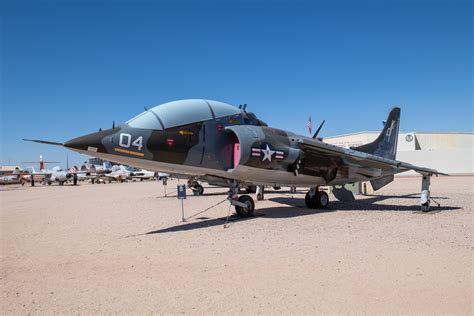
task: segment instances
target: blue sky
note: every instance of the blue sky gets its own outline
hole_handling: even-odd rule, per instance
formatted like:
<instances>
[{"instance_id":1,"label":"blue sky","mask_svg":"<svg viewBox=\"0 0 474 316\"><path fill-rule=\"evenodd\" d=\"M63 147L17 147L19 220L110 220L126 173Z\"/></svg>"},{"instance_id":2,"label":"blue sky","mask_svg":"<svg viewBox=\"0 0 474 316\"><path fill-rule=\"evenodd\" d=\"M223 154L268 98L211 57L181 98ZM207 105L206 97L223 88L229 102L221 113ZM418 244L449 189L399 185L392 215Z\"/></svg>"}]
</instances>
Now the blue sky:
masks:
<instances>
[{"instance_id":1,"label":"blue sky","mask_svg":"<svg viewBox=\"0 0 474 316\"><path fill-rule=\"evenodd\" d=\"M377 129L393 104L402 106L401 130L406 131L473 131L472 76L472 12L472 1L341 1L219 2L193 1L143 2L109 1L105 2L1 1L0 6L1 30L1 164L11 164L38 159L41 153L46 160L59 160L65 164L66 150L49 146L22 142L21 137L62 141L112 125L112 121L123 122L150 106L177 99L208 98L237 105L243 103L270 125L307 135L306 122L311 114L314 126L326 118L322 136ZM69 159L72 163L82 162L85 158L70 152Z\"/></svg>"}]
</instances>

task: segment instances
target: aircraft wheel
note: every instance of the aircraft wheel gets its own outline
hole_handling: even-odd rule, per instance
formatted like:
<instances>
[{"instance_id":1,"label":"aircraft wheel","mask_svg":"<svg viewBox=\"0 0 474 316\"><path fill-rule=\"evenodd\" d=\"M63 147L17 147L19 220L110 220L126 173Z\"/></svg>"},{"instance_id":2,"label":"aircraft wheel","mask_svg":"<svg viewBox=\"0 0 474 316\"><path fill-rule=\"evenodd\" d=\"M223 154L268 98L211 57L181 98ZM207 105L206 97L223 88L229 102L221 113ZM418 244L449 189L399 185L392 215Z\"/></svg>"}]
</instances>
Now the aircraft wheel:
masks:
<instances>
[{"instance_id":1,"label":"aircraft wheel","mask_svg":"<svg viewBox=\"0 0 474 316\"><path fill-rule=\"evenodd\" d=\"M111 183L113 181L110 179L109 178L108 183Z\"/></svg>"},{"instance_id":2,"label":"aircraft wheel","mask_svg":"<svg viewBox=\"0 0 474 316\"><path fill-rule=\"evenodd\" d=\"M326 209L329 205L329 197L327 193L323 191L319 191L313 198L315 206L315 208L320 209Z\"/></svg>"},{"instance_id":3,"label":"aircraft wheel","mask_svg":"<svg viewBox=\"0 0 474 316\"><path fill-rule=\"evenodd\" d=\"M50 185L53 183L50 181L48 181L47 184Z\"/></svg>"},{"instance_id":4,"label":"aircraft wheel","mask_svg":"<svg viewBox=\"0 0 474 316\"><path fill-rule=\"evenodd\" d=\"M202 185L198 184L192 187L193 195L199 196L203 195L204 189Z\"/></svg>"},{"instance_id":5,"label":"aircraft wheel","mask_svg":"<svg viewBox=\"0 0 474 316\"><path fill-rule=\"evenodd\" d=\"M279 190L282 188L279 186L273 186L273 189L275 190Z\"/></svg>"},{"instance_id":6,"label":"aircraft wheel","mask_svg":"<svg viewBox=\"0 0 474 316\"><path fill-rule=\"evenodd\" d=\"M255 208L255 204L253 200L250 196L246 195L243 195L238 198L238 201L247 205L247 208L242 207L237 205L235 207L237 214L242 218L248 217L252 217Z\"/></svg>"},{"instance_id":7,"label":"aircraft wheel","mask_svg":"<svg viewBox=\"0 0 474 316\"><path fill-rule=\"evenodd\" d=\"M254 193L256 193L257 188L255 187L257 186L250 186L246 188L246 192L249 194Z\"/></svg>"},{"instance_id":8,"label":"aircraft wheel","mask_svg":"<svg viewBox=\"0 0 474 316\"><path fill-rule=\"evenodd\" d=\"M305 203L308 208L313 209L316 207L314 201L314 196L311 196L310 193L312 191L308 191L305 196Z\"/></svg>"}]
</instances>

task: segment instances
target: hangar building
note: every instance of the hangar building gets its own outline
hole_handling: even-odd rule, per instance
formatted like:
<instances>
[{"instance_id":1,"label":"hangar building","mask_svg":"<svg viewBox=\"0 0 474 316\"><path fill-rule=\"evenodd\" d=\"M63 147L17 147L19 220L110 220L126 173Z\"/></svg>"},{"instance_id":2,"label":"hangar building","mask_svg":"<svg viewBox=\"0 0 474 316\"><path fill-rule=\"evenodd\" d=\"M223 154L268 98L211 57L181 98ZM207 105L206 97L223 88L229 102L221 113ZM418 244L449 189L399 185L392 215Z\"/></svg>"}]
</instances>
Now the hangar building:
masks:
<instances>
[{"instance_id":1,"label":"hangar building","mask_svg":"<svg viewBox=\"0 0 474 316\"><path fill-rule=\"evenodd\" d=\"M397 154L396 159L402 161L417 165L436 169L441 172L456 175L461 175L474 174L474 132L399 132ZM371 142L378 136L380 132L360 132L358 133L348 134L324 138L324 142L348 148L352 146L359 146ZM400 175L412 175L417 174L411 170Z\"/></svg>"}]
</instances>

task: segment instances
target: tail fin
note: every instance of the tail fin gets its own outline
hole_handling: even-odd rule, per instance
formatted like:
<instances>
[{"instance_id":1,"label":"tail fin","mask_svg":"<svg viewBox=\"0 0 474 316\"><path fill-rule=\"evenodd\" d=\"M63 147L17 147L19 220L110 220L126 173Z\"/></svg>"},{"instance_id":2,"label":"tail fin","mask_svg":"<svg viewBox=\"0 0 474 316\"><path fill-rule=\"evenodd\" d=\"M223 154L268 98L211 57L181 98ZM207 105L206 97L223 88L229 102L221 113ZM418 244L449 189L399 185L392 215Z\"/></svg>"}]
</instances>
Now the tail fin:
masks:
<instances>
[{"instance_id":1,"label":"tail fin","mask_svg":"<svg viewBox=\"0 0 474 316\"><path fill-rule=\"evenodd\" d=\"M395 159L396 157L397 146L399 129L400 117L401 108L395 107L390 111L387 119L383 129L379 136L373 142L360 146L352 148L352 149L390 159Z\"/></svg>"},{"instance_id":2,"label":"tail fin","mask_svg":"<svg viewBox=\"0 0 474 316\"><path fill-rule=\"evenodd\" d=\"M42 158L42 156L40 156L39 165L40 163L40 171L43 172L45 168L44 167L44 162Z\"/></svg>"}]
</instances>

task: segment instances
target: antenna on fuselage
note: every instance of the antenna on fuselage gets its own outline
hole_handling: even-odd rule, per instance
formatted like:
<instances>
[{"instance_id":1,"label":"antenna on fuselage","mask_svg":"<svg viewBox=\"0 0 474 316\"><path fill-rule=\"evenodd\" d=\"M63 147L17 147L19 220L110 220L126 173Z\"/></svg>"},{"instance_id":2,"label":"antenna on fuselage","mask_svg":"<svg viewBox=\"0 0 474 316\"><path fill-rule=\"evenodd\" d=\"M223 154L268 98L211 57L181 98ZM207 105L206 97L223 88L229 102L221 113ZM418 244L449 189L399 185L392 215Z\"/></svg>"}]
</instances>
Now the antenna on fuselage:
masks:
<instances>
[{"instance_id":1,"label":"antenna on fuselage","mask_svg":"<svg viewBox=\"0 0 474 316\"><path fill-rule=\"evenodd\" d=\"M246 111L247 105L248 104L244 104L242 110L245 111Z\"/></svg>"},{"instance_id":2,"label":"antenna on fuselage","mask_svg":"<svg viewBox=\"0 0 474 316\"><path fill-rule=\"evenodd\" d=\"M240 104L238 108L241 109L242 109L242 104Z\"/></svg>"},{"instance_id":3,"label":"antenna on fuselage","mask_svg":"<svg viewBox=\"0 0 474 316\"><path fill-rule=\"evenodd\" d=\"M323 121L318 128L312 138L315 139L316 139L321 129L325 122L325 120L323 120Z\"/></svg>"}]
</instances>

